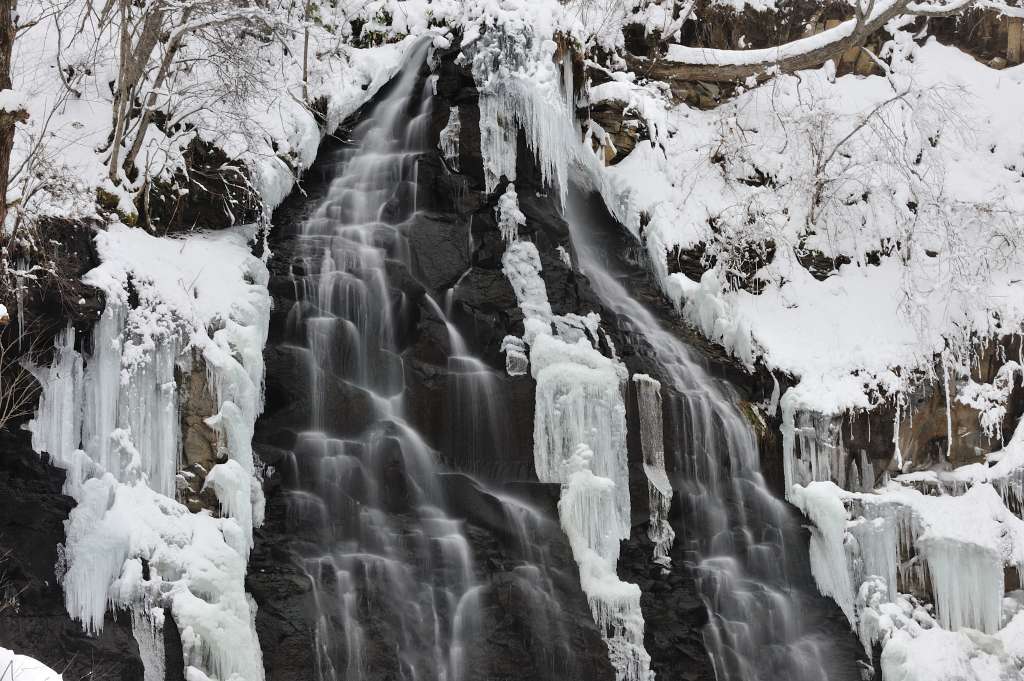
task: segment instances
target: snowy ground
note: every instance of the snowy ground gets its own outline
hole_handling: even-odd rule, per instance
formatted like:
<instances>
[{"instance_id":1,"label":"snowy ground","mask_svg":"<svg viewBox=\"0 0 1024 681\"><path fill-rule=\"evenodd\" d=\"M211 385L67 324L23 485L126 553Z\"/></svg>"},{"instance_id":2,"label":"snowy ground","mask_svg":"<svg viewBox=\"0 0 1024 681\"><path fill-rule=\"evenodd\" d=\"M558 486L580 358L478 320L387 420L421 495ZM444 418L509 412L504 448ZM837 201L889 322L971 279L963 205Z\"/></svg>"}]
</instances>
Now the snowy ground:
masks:
<instances>
[{"instance_id":1,"label":"snowy ground","mask_svg":"<svg viewBox=\"0 0 1024 681\"><path fill-rule=\"evenodd\" d=\"M61 681L61 675L32 658L17 654L13 651L0 647L0 679L15 681Z\"/></svg>"}]
</instances>

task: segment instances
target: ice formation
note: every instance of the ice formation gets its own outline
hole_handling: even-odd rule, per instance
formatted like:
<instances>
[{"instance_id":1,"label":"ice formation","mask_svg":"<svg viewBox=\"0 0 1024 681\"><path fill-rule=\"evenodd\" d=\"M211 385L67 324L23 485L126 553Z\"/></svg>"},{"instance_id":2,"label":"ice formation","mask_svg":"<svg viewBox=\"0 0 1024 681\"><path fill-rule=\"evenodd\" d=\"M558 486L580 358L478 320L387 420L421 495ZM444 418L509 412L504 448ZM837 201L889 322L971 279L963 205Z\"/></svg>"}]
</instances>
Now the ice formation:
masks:
<instances>
[{"instance_id":1,"label":"ice formation","mask_svg":"<svg viewBox=\"0 0 1024 681\"><path fill-rule=\"evenodd\" d=\"M868 649L874 641L887 646L895 618L922 619L904 605L917 599L933 601L935 609L927 614L927 628L941 629L944 633L930 633L914 646L946 636L958 641L959 632L967 632L969 637L1002 636L1011 621L1004 608L1004 568L1020 571L1024 564L1024 522L1007 509L991 484L977 483L960 496L929 496L894 482L872 494L843 491L831 482L812 482L806 486L794 485L791 498L813 523L811 543L812 570L821 592L836 599ZM891 660L911 654L906 640L900 652L887 652ZM916 640L921 629L902 625L904 635ZM885 675L889 678L932 678Z\"/></svg>"},{"instance_id":2,"label":"ice formation","mask_svg":"<svg viewBox=\"0 0 1024 681\"><path fill-rule=\"evenodd\" d=\"M665 469L661 388L660 382L644 374L635 374L632 378L636 391L641 443L644 457L644 468L648 481L650 516L649 537L654 544L654 561L666 567L671 564L670 552L676 535L668 520L672 497L672 488Z\"/></svg>"},{"instance_id":3,"label":"ice formation","mask_svg":"<svg viewBox=\"0 0 1024 681\"><path fill-rule=\"evenodd\" d=\"M524 339L506 338L502 344L510 374L526 367L525 352L529 345L528 365L536 382L534 448L536 474L539 480L563 485L558 514L580 569L581 585L599 628L609 648L610 658L620 681L646 681L652 678L650 658L643 647L644 622L640 608L640 589L634 584L622 582L616 574L620 540L629 538L631 527L624 394L627 371L621 362L603 355L596 349L600 318L595 314L552 315L536 247L532 243L516 240L508 245L503 256L503 269L515 292L524 317Z\"/></svg>"},{"instance_id":4,"label":"ice formation","mask_svg":"<svg viewBox=\"0 0 1024 681\"><path fill-rule=\"evenodd\" d=\"M501 351L505 354L506 360L506 371L509 376L519 376L524 375L528 372L529 361L525 342L519 337L508 335L502 340Z\"/></svg>"},{"instance_id":5,"label":"ice formation","mask_svg":"<svg viewBox=\"0 0 1024 681\"><path fill-rule=\"evenodd\" d=\"M797 390L790 389L781 397L784 477L787 496L794 485L805 485L811 482L832 481L842 488L868 492L874 487L875 473L873 465L864 453L856 458L851 456L844 446L841 430L842 418L834 415L814 412L804 409Z\"/></svg>"},{"instance_id":6,"label":"ice formation","mask_svg":"<svg viewBox=\"0 0 1024 681\"><path fill-rule=\"evenodd\" d=\"M525 216L520 209L514 183L509 183L504 194L499 199L495 210L498 222L498 226L503 238L508 245L518 240L518 231L526 222Z\"/></svg>"},{"instance_id":7,"label":"ice formation","mask_svg":"<svg viewBox=\"0 0 1024 681\"><path fill-rule=\"evenodd\" d=\"M449 114L449 118L447 124L441 131L439 137L439 149L449 168L455 171L459 170L460 137L461 133L461 123L459 109L458 107L451 107Z\"/></svg>"},{"instance_id":8,"label":"ice formation","mask_svg":"<svg viewBox=\"0 0 1024 681\"><path fill-rule=\"evenodd\" d=\"M492 192L503 177L510 181L516 180L518 130L522 128L528 148L537 159L545 183L558 189L564 206L568 188L568 167L580 147L572 104L571 68L563 69L555 62L556 42L533 35L533 31L522 30L514 32L489 31L466 50L471 55L474 76L479 92L481 150L487 192Z\"/></svg>"},{"instance_id":9,"label":"ice formation","mask_svg":"<svg viewBox=\"0 0 1024 681\"><path fill-rule=\"evenodd\" d=\"M53 365L35 370L43 389L38 413L30 425L36 450L49 452L68 473L65 491L77 501L67 524L63 582L67 611L90 632L101 631L107 607L131 608L149 677L157 678L163 658L151 628L163 626L165 610L170 612L181 634L188 674L226 681L260 681L264 674L253 620L254 606L243 587L253 528L262 522L263 498L253 459L251 438L255 420L262 408L263 358L270 308L266 266L248 251L253 230L242 228L211 234L196 233L184 239L156 238L141 230L114 225L96 236L102 264L86 275L86 281L105 290L108 305L93 331L93 350L85 357L75 350L73 329L58 337ZM175 499L176 474L182 462L177 374L194 371L193 352L202 358L218 411L206 420L219 436L218 462L209 472L206 483L216 492L223 516L191 512ZM137 297L137 305L130 300L129 287Z\"/></svg>"}]
</instances>

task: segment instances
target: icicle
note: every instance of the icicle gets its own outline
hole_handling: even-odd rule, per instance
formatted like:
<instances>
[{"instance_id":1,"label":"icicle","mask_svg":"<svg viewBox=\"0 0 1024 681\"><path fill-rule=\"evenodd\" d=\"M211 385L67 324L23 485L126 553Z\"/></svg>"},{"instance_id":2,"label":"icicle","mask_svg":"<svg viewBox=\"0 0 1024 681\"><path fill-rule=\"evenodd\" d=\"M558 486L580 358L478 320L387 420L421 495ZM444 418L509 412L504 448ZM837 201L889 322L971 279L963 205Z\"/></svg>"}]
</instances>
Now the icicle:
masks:
<instances>
[{"instance_id":1,"label":"icicle","mask_svg":"<svg viewBox=\"0 0 1024 681\"><path fill-rule=\"evenodd\" d=\"M850 575L844 542L847 512L837 493L836 486L830 482L812 482L806 487L794 486L790 500L814 523L811 529L810 554L812 571L821 593L833 598L853 625L855 621L854 602L854 591Z\"/></svg>"},{"instance_id":2,"label":"icicle","mask_svg":"<svg viewBox=\"0 0 1024 681\"><path fill-rule=\"evenodd\" d=\"M132 608L132 633L138 645L140 657L143 664L144 676L143 681L165 681L166 675L166 659L163 641L163 634L164 612L162 608L154 608L150 610Z\"/></svg>"},{"instance_id":3,"label":"icicle","mask_svg":"<svg viewBox=\"0 0 1024 681\"><path fill-rule=\"evenodd\" d=\"M460 116L459 107L455 106L450 109L448 122L440 133L438 146L446 163L450 169L456 172L460 170L459 160L460 148L461 123Z\"/></svg>"},{"instance_id":4,"label":"icicle","mask_svg":"<svg viewBox=\"0 0 1024 681\"><path fill-rule=\"evenodd\" d=\"M950 402L950 391L948 365L947 355L948 351L944 350L941 357L943 371L944 397L946 413L947 439L946 460L950 462L953 438L952 416Z\"/></svg>"},{"instance_id":5,"label":"icicle","mask_svg":"<svg viewBox=\"0 0 1024 681\"><path fill-rule=\"evenodd\" d=\"M563 93L562 76L551 58L555 45L549 41L525 42L507 39L497 31L490 31L472 45L473 73L479 93L481 152L484 167L486 192L491 193L504 175L510 182L515 180L518 134L518 126L523 129L527 145L537 160L545 184L559 188L561 203L565 206L568 190L568 168L570 160L578 153L579 145L574 123L574 112L568 111L567 97Z\"/></svg>"},{"instance_id":6,"label":"icicle","mask_svg":"<svg viewBox=\"0 0 1024 681\"><path fill-rule=\"evenodd\" d=\"M85 371L86 397L82 439L84 451L101 467L117 475L120 470L120 462L111 460L111 434L117 426L117 405L121 389L121 362L127 309L125 304L119 297L108 292L106 306L93 331L93 349Z\"/></svg>"},{"instance_id":7,"label":"icicle","mask_svg":"<svg viewBox=\"0 0 1024 681\"><path fill-rule=\"evenodd\" d=\"M48 368L25 364L41 386L41 395L36 415L27 425L32 434L32 447L36 452L48 452L56 464L63 467L74 450L79 448L81 431L83 394L83 359L75 349L75 329L69 324L54 340L54 359Z\"/></svg>"},{"instance_id":8,"label":"icicle","mask_svg":"<svg viewBox=\"0 0 1024 681\"><path fill-rule=\"evenodd\" d=\"M775 416L778 412L780 397L780 386L778 381L773 372L770 372L773 382L773 387L768 406L767 413L769 417Z\"/></svg>"},{"instance_id":9,"label":"icicle","mask_svg":"<svg viewBox=\"0 0 1024 681\"><path fill-rule=\"evenodd\" d=\"M926 561L939 621L943 628L951 630L969 627L988 633L993 633L999 629L1001 605L1004 588L1004 575L1002 561L999 556L976 545L951 541L940 538L934 539L923 537L918 544Z\"/></svg>"},{"instance_id":10,"label":"icicle","mask_svg":"<svg viewBox=\"0 0 1024 681\"><path fill-rule=\"evenodd\" d=\"M898 473L902 472L903 468L903 459L900 444L900 438L902 407L901 393L897 393L895 399L895 413L894 420L893 443L894 449L893 460Z\"/></svg>"},{"instance_id":11,"label":"icicle","mask_svg":"<svg viewBox=\"0 0 1024 681\"><path fill-rule=\"evenodd\" d=\"M567 362L555 362L545 367L543 353L559 341L543 335L531 351L531 365L537 382L534 438L535 462L538 478L543 482L562 482L566 480L568 459L580 442L587 443L593 450L593 473L611 479L615 484L616 523L613 527L619 539L628 539L630 532L630 506L626 457L626 434L625 411L619 386L620 378L613 368L598 369Z\"/></svg>"},{"instance_id":12,"label":"icicle","mask_svg":"<svg viewBox=\"0 0 1024 681\"><path fill-rule=\"evenodd\" d=\"M107 607L127 608L140 617L155 617L160 607L169 607L181 629L190 677L262 681L263 672L252 604L244 592L246 560L253 527L262 521L263 499L251 452L252 429L263 404L263 348L269 324L270 300L266 287L268 274L262 262L250 255L245 232L230 232L179 239L160 239L139 230L114 226L96 236L103 264L86 275L87 282L105 289L108 304L92 335L97 341L84 370L70 330L57 339L53 366L36 370L43 383L43 399L33 425L33 445L49 451L68 472L65 489L77 502L67 523L60 573L68 613L90 634L101 631ZM214 468L208 481L221 497L222 510L232 518L192 513L172 498L180 453L179 391L175 378L183 335L204 354L219 409L214 418L228 462ZM163 678L145 621L133 622L148 678ZM198 281L209 263L236 257L224 271L238 279L214 279L180 296L181 281ZM134 280L141 304L128 309L126 287L129 276ZM219 282L239 287L228 295L214 289ZM152 577L143 579L142 562L148 561ZM147 271L147 256L159 265ZM217 293L204 300L202 291Z\"/></svg>"},{"instance_id":13,"label":"icicle","mask_svg":"<svg viewBox=\"0 0 1024 681\"><path fill-rule=\"evenodd\" d=\"M608 646L610 659L617 671L616 678L625 681L651 681L654 675L649 671L650 657L643 648L644 621L640 607L640 590L637 585L623 582L616 576L615 569L619 553L619 539L613 529L616 523L614 500L616 483L591 471L594 455L586 445L579 444L566 464L569 475L558 506L560 520L580 569L581 587L586 595L595 621Z\"/></svg>"},{"instance_id":14,"label":"icicle","mask_svg":"<svg viewBox=\"0 0 1024 681\"><path fill-rule=\"evenodd\" d=\"M636 389L641 441L644 459L644 468L648 481L650 516L648 535L654 545L654 562L666 567L671 565L670 553L675 536L668 519L672 496L672 487L665 470L661 386L659 382L646 375L636 374L632 379Z\"/></svg>"}]
</instances>

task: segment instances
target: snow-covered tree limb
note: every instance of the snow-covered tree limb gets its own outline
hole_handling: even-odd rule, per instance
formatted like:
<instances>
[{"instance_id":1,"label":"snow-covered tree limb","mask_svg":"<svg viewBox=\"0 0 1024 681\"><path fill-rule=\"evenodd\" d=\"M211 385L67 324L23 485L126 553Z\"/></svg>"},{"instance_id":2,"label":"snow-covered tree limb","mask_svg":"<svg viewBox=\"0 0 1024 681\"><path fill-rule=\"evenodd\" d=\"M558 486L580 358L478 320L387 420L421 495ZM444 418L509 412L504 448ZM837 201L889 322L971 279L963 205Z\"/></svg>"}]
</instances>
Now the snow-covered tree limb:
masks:
<instances>
[{"instance_id":1,"label":"snow-covered tree limb","mask_svg":"<svg viewBox=\"0 0 1024 681\"><path fill-rule=\"evenodd\" d=\"M649 78L672 81L697 81L732 82L754 77L761 78L775 72L792 72L816 67L852 48L860 46L870 35L883 28L891 19L901 16L921 16L936 17L956 14L973 5L977 0L952 0L948 2L914 2L910 0L884 0L880 2L861 0L855 3L855 17L827 30L776 47L750 50L724 50L670 45L667 57L662 59L630 58L632 68Z\"/></svg>"}]
</instances>

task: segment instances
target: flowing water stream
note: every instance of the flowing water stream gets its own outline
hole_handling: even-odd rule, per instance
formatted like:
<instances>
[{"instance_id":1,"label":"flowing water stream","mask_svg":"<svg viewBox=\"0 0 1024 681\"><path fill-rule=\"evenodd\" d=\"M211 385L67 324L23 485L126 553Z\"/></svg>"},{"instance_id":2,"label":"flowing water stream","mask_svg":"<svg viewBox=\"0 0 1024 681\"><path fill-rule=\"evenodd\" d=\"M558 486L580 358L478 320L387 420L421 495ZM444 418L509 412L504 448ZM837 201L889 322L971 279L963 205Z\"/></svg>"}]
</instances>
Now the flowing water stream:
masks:
<instances>
[{"instance_id":1,"label":"flowing water stream","mask_svg":"<svg viewBox=\"0 0 1024 681\"><path fill-rule=\"evenodd\" d=\"M493 661L481 658L494 642L484 640L485 629L512 620L538 679L586 679L589 675L577 667L562 600L568 572L552 568L548 539L561 529L534 509L465 477L453 483L433 450L410 423L402 352L408 329L424 316L441 321L447 331L447 348L442 348L446 400L439 414L447 422L442 449L460 452L469 462L501 457L508 427L500 382L492 369L471 354L463 337L428 292L414 302L400 280L414 270L406 236L416 225L417 164L429 150L431 84L421 71L430 41L413 48L405 66L368 117L351 132L354 144L340 150L332 165L336 172L325 197L299 233L290 275L296 301L288 315L285 337L295 341L309 377L312 428L300 434L286 460L287 527L298 539L295 560L312 586L312 616L318 681L356 681L386 678L407 681L457 681L481 678ZM476 566L465 522L450 511L445 484L460 484L461 504L485 505L497 530L502 571L499 587L480 576L495 569ZM355 436L338 434L346 410L358 405L370 409L370 426ZM515 613L504 613L494 605L498 588L518 599Z\"/></svg>"},{"instance_id":2,"label":"flowing water stream","mask_svg":"<svg viewBox=\"0 0 1024 681\"><path fill-rule=\"evenodd\" d=\"M805 602L819 598L809 575L795 567L792 552L806 551L806 544L798 540L799 525L784 502L771 495L761 475L758 446L751 425L741 416L735 391L725 382L712 377L697 354L664 326L622 283L614 265L616 249L602 242L592 226L604 220L580 192L572 191L566 212L578 265L605 306L616 314L626 334L643 338L654 353L665 401L666 439L670 478L682 519L682 531L676 530L687 568L693 571L710 618L703 635L718 681L814 681L859 678L851 655L838 655L818 623L804 612Z\"/></svg>"},{"instance_id":3,"label":"flowing water stream","mask_svg":"<svg viewBox=\"0 0 1024 681\"><path fill-rule=\"evenodd\" d=\"M340 171L314 216L306 222L299 241L300 262L293 270L297 302L288 320L294 337L305 337L315 430L301 434L291 458L289 505L290 524L310 538L298 559L313 585L318 679L356 681L367 676L369 660L393 659L395 678L457 681L464 676L465 640L478 616L478 590L471 553L460 522L446 516L434 453L404 419L404 377L398 345L399 323L407 305L389 281L389 263L409 261L400 227L415 211L417 156L425 150L430 98L418 71L430 43L421 43L373 115L352 132L359 145L341 152ZM331 433L337 407L331 389L338 381L368 397L373 425L358 437L341 439Z\"/></svg>"}]
</instances>

